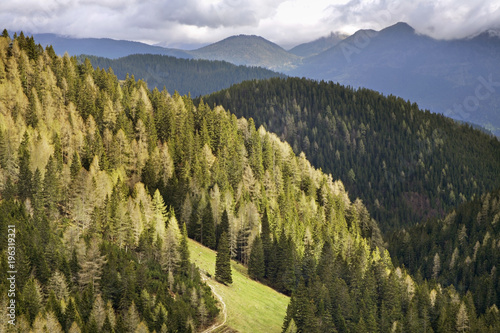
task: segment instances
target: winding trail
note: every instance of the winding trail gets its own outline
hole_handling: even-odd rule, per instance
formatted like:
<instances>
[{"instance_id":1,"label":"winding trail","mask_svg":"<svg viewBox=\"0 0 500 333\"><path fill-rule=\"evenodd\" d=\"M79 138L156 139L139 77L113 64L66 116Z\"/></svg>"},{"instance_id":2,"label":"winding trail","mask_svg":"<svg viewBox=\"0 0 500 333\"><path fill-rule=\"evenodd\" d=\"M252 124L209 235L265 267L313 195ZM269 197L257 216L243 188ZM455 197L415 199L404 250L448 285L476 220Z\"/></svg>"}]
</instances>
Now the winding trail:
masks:
<instances>
[{"instance_id":1,"label":"winding trail","mask_svg":"<svg viewBox=\"0 0 500 333\"><path fill-rule=\"evenodd\" d=\"M227 309L226 304L222 298L220 294L218 294L213 286L209 283L208 284L208 279L204 273L202 276L203 281L206 282L211 289L213 294L217 297L222 305L223 318L224 318L222 322L220 323L216 323L211 326L202 332L203 333L207 333L212 332L221 327L224 326L227 320Z\"/></svg>"}]
</instances>

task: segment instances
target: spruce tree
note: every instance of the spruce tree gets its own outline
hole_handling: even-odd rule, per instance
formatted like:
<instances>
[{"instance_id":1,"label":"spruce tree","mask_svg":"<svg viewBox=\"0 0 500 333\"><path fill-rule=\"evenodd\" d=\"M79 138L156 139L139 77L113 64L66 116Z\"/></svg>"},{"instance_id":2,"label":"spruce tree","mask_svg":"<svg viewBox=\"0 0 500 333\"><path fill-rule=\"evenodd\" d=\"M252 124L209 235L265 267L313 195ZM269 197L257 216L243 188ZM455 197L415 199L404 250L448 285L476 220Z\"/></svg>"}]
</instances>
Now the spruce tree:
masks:
<instances>
[{"instance_id":1,"label":"spruce tree","mask_svg":"<svg viewBox=\"0 0 500 333\"><path fill-rule=\"evenodd\" d=\"M202 229L202 244L214 250L216 244L215 233L215 228L211 202L208 199L208 203L204 210L202 221L203 226Z\"/></svg>"},{"instance_id":2,"label":"spruce tree","mask_svg":"<svg viewBox=\"0 0 500 333\"><path fill-rule=\"evenodd\" d=\"M216 280L222 283L227 284L232 284L232 277L230 260L229 238L227 233L223 232L220 239L219 244L217 251L215 272L215 276Z\"/></svg>"},{"instance_id":3,"label":"spruce tree","mask_svg":"<svg viewBox=\"0 0 500 333\"><path fill-rule=\"evenodd\" d=\"M67 307L65 311L65 324L66 330L70 330L73 325L79 326L83 326L81 325L82 323L81 318L76 305L75 304L75 300L71 297Z\"/></svg>"},{"instance_id":4,"label":"spruce tree","mask_svg":"<svg viewBox=\"0 0 500 333\"><path fill-rule=\"evenodd\" d=\"M295 300L295 312L293 317L297 326L297 332L319 332L315 321L314 309L315 307L313 302L311 302L309 295L309 291L305 285L304 280L301 278L299 283L297 289L294 294ZM360 332L365 332L363 331L357 331Z\"/></svg>"},{"instance_id":5,"label":"spruce tree","mask_svg":"<svg viewBox=\"0 0 500 333\"><path fill-rule=\"evenodd\" d=\"M36 279L31 278L26 284L23 289L22 296L22 308L27 317L31 324L33 323L37 315L42 307L42 297L40 289L40 285Z\"/></svg>"},{"instance_id":6,"label":"spruce tree","mask_svg":"<svg viewBox=\"0 0 500 333\"><path fill-rule=\"evenodd\" d=\"M180 271L187 275L189 271L190 263L190 255L188 245L188 240L186 224L184 223L183 222L182 231L182 235L179 246L180 262Z\"/></svg>"},{"instance_id":7,"label":"spruce tree","mask_svg":"<svg viewBox=\"0 0 500 333\"><path fill-rule=\"evenodd\" d=\"M32 173L30 167L29 134L25 132L21 143L18 150L19 162L19 173L18 192L21 199L23 200L31 196L32 192Z\"/></svg>"},{"instance_id":8,"label":"spruce tree","mask_svg":"<svg viewBox=\"0 0 500 333\"><path fill-rule=\"evenodd\" d=\"M101 330L102 333L110 333L114 332L114 331L108 316L106 316L102 327Z\"/></svg>"},{"instance_id":9,"label":"spruce tree","mask_svg":"<svg viewBox=\"0 0 500 333\"><path fill-rule=\"evenodd\" d=\"M55 215L57 212L57 203L60 197L60 179L56 167L53 156L51 154L47 163L46 168L44 179L43 190L43 195L45 206L49 215Z\"/></svg>"},{"instance_id":10,"label":"spruce tree","mask_svg":"<svg viewBox=\"0 0 500 333\"><path fill-rule=\"evenodd\" d=\"M226 209L225 209L221 217L221 221L217 227L216 238L216 246L218 247L219 242L221 234L224 232L226 232L229 236L229 219L228 214Z\"/></svg>"},{"instance_id":11,"label":"spruce tree","mask_svg":"<svg viewBox=\"0 0 500 333\"><path fill-rule=\"evenodd\" d=\"M262 219L261 226L261 238L264 257L265 273L265 277L269 277L269 266L271 259L272 244L270 227L269 220L268 208L266 206Z\"/></svg>"},{"instance_id":12,"label":"spruce tree","mask_svg":"<svg viewBox=\"0 0 500 333\"><path fill-rule=\"evenodd\" d=\"M248 273L251 278L259 281L263 281L265 273L264 253L263 251L262 242L260 236L257 236L253 241L249 260L248 267Z\"/></svg>"},{"instance_id":13,"label":"spruce tree","mask_svg":"<svg viewBox=\"0 0 500 333\"><path fill-rule=\"evenodd\" d=\"M70 167L70 171L71 179L74 180L80 171L81 167L82 167L79 154L75 151L73 155L72 160Z\"/></svg>"}]
</instances>

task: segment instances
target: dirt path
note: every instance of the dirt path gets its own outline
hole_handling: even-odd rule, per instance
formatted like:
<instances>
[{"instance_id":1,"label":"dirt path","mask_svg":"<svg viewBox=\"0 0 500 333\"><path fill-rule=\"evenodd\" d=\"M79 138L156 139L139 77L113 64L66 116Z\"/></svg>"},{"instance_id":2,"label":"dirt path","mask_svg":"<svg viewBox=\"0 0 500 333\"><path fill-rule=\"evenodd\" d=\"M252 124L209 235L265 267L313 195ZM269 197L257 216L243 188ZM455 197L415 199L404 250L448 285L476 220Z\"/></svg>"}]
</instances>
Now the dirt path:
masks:
<instances>
[{"instance_id":1,"label":"dirt path","mask_svg":"<svg viewBox=\"0 0 500 333\"><path fill-rule=\"evenodd\" d=\"M227 309L226 305L221 296L221 295L216 292L214 287L210 284L208 283L208 279L203 273L202 277L203 281L207 283L211 289L213 294L217 297L222 305L223 318L224 318L222 322L220 323L216 323L210 327L203 331L203 333L207 333L212 332L221 327L224 326L227 320Z\"/></svg>"}]
</instances>

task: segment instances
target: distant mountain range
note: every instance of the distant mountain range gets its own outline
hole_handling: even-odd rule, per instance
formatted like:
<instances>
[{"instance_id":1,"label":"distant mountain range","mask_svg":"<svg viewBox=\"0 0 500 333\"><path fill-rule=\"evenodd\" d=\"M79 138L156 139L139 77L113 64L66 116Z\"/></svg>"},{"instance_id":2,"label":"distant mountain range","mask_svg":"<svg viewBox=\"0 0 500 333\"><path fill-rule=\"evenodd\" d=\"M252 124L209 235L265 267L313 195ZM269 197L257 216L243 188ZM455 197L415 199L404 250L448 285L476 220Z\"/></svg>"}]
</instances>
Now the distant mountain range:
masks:
<instances>
[{"instance_id":1,"label":"distant mountain range","mask_svg":"<svg viewBox=\"0 0 500 333\"><path fill-rule=\"evenodd\" d=\"M115 59L135 54L146 54L163 55L186 59L198 59L226 61L236 65L263 67L273 70L283 71L290 70L300 62L301 57L285 50L281 47L259 36L243 35L233 36L220 41L195 50L183 50L151 45L145 43L122 40L115 40L107 38L74 38L48 33L46 34L33 34L35 40L43 46L52 45L56 54L62 55L67 52L71 55L90 55L112 59ZM317 48L316 44L310 48Z\"/></svg>"},{"instance_id":2,"label":"distant mountain range","mask_svg":"<svg viewBox=\"0 0 500 333\"><path fill-rule=\"evenodd\" d=\"M315 56L304 59L302 64L286 74L297 76L303 76L320 80L330 80L355 87L366 87L387 94L393 94L418 103L420 107L460 120L473 122L481 125L498 135L500 134L500 62L500 38L492 32L486 32L474 37L456 40L437 40L418 34L406 23L399 23L380 31L362 30L343 40L333 47Z\"/></svg>"},{"instance_id":3,"label":"distant mountain range","mask_svg":"<svg viewBox=\"0 0 500 333\"><path fill-rule=\"evenodd\" d=\"M179 58L193 58L193 56L182 50L150 45L144 43L122 40L117 40L106 38L74 38L48 33L42 34L32 34L37 42L44 46L48 45L52 45L57 55L62 55L66 52L71 55L75 55L86 54L109 58L113 59L127 56L133 54L153 54L173 56Z\"/></svg>"},{"instance_id":4,"label":"distant mountain range","mask_svg":"<svg viewBox=\"0 0 500 333\"><path fill-rule=\"evenodd\" d=\"M398 23L380 31L361 30L350 36L333 33L329 36L296 46L288 51L262 37L244 35L234 36L195 50L179 50L135 42L88 38L76 39L50 34L35 35L36 40L43 45L51 44L58 55L67 51L70 55L89 54L110 58L118 58L133 54L157 54L189 59L223 60L238 65L259 66L293 76L306 77L319 80L330 80L354 87L366 87L387 94L393 94L418 103L420 107L463 121L479 124L495 134L500 135L500 44L499 34L491 30L469 38L453 40L438 40L417 33L407 23Z\"/></svg>"}]
</instances>

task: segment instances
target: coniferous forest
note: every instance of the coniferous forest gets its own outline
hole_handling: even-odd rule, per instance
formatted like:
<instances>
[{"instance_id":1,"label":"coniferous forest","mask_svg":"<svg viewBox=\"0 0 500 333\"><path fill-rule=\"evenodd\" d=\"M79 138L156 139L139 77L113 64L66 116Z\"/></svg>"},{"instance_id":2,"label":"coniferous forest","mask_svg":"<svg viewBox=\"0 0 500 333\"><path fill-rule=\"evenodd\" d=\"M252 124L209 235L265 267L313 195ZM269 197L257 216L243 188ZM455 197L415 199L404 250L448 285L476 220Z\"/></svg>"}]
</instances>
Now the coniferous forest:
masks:
<instances>
[{"instance_id":1,"label":"coniferous forest","mask_svg":"<svg viewBox=\"0 0 500 333\"><path fill-rule=\"evenodd\" d=\"M273 77L284 77L285 75L259 67L237 66L224 61L213 61L198 59L182 59L169 56L146 54L137 54L115 59L82 55L77 58L82 63L87 57L94 67L107 68L112 68L119 79L125 79L127 75L133 73L135 78L145 80L151 89L155 87L159 89L165 88L170 91L178 91L181 95L188 94L195 96L205 95L231 86L246 80L259 79L265 79Z\"/></svg>"},{"instance_id":2,"label":"coniferous forest","mask_svg":"<svg viewBox=\"0 0 500 333\"><path fill-rule=\"evenodd\" d=\"M356 161L353 145L365 155L377 153L389 180L396 157L375 146L375 137L392 146L416 132L418 140L396 150L400 155L415 144L423 150L414 153L416 161L407 174L402 170L396 175L413 179L411 190L386 185L383 195L368 189L381 187L367 170L363 172L351 166L346 184L359 186L348 194L342 182L312 166L302 149L298 142L290 145L250 118L237 118L232 106L226 107L149 87L131 76L120 82L111 70L93 68L89 60L79 63L75 57L57 57L51 47L44 49L30 37L4 34L0 38L0 209L1 259L0 282L0 332L199 332L210 326L218 315L217 303L199 270L190 261L187 236L212 249L217 249L222 261L227 263L227 256L247 266L249 276L291 297L283 324L283 332L499 332L497 255L489 257L489 251L497 247L498 193L478 195L498 182L498 140L438 116L434 117L401 100L329 84L330 92L320 90L325 84L289 79L302 84L289 89L296 97L295 111L308 116L320 108L316 102L304 110L299 101L317 95L332 99L330 111L316 112L317 126L303 122L294 127L296 115L278 116L287 104L263 88L280 81L250 82L245 94L249 108L266 95L277 107L271 122L287 122L287 130L307 144L296 129L308 127L314 132L329 131L344 138L333 155L340 160ZM431 209L446 211L466 201L442 220L417 225L411 235L388 237L389 245L383 240L379 225L392 225L388 214L371 213L371 196L380 194L379 205L389 211L397 202L394 192L404 197L406 192L439 195ZM15 278L16 326L8 324L9 260L7 235L15 225ZM453 134L459 151L475 150L479 157L461 165L442 165L456 151L446 149ZM216 267L216 279L230 286L230 270L223 264ZM366 119L347 112L358 103L368 112ZM327 116L346 130L320 128ZM406 123L404 135L398 132L390 117ZM427 228L436 228L435 238L425 238ZM227 99L238 100L232 90L223 93ZM315 147L321 145L312 134L308 145ZM375 111L390 115L378 123ZM433 180L418 184L419 176ZM371 193L360 201L364 190ZM400 218L403 210L390 218ZM383 136L386 130L395 136ZM439 178L432 169L439 168Z\"/></svg>"},{"instance_id":3,"label":"coniferous forest","mask_svg":"<svg viewBox=\"0 0 500 333\"><path fill-rule=\"evenodd\" d=\"M276 78L262 81L248 81L205 97L204 101L209 105L218 104L241 117L252 117L256 123L275 133L292 146L295 153L304 152L311 163L344 182L346 188L352 196L361 198L379 224L383 232L392 231L432 217L443 217L451 209L462 203L500 186L500 143L497 138L474 129L468 125L461 125L441 115L419 110L417 104L392 96L386 97L372 90L347 88L338 84L295 78Z\"/></svg>"}]
</instances>

